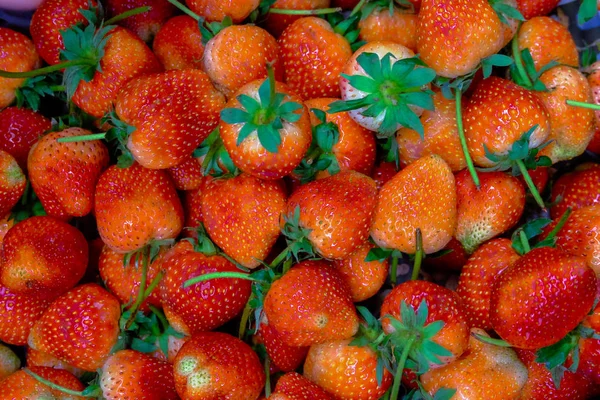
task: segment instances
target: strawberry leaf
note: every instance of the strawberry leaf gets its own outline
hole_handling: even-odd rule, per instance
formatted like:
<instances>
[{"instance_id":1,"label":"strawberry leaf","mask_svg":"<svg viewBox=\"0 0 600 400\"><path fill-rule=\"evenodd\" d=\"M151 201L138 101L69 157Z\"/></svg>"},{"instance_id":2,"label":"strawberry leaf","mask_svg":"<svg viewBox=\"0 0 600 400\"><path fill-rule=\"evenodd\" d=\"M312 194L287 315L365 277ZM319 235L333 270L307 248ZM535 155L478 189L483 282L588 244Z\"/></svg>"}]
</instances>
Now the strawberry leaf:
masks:
<instances>
[{"instance_id":1,"label":"strawberry leaf","mask_svg":"<svg viewBox=\"0 0 600 400\"><path fill-rule=\"evenodd\" d=\"M581 1L577 16L577 22L580 26L593 18L597 15L598 9L597 0L581 0Z\"/></svg>"},{"instance_id":2,"label":"strawberry leaf","mask_svg":"<svg viewBox=\"0 0 600 400\"><path fill-rule=\"evenodd\" d=\"M510 57L505 55L499 54L495 54L483 59L481 62L483 77L485 79L491 76L493 66L507 67L513 64L514 60Z\"/></svg>"},{"instance_id":3,"label":"strawberry leaf","mask_svg":"<svg viewBox=\"0 0 600 400\"><path fill-rule=\"evenodd\" d=\"M524 17L518 9L506 3L505 0L491 0L490 4L496 13L498 17L502 23L508 25L509 23L508 19L512 19L520 21L525 21Z\"/></svg>"}]
</instances>

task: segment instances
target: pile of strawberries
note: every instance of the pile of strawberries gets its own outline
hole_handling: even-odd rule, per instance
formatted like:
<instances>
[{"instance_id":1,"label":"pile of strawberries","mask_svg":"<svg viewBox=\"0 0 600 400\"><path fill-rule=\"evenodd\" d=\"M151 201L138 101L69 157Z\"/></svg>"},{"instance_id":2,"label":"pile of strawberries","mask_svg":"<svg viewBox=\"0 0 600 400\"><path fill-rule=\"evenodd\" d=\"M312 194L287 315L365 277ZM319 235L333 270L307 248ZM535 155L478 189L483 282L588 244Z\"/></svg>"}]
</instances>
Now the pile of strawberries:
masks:
<instances>
[{"instance_id":1,"label":"pile of strawberries","mask_svg":"<svg viewBox=\"0 0 600 400\"><path fill-rule=\"evenodd\" d=\"M0 399L214 400L541 399L590 399L600 395L600 113L600 68L589 48L579 52L567 28L549 16L559 0L186 0L45 0L33 15L29 35L0 27L0 390ZM582 22L597 14L596 1L583 0L579 16Z\"/></svg>"}]
</instances>

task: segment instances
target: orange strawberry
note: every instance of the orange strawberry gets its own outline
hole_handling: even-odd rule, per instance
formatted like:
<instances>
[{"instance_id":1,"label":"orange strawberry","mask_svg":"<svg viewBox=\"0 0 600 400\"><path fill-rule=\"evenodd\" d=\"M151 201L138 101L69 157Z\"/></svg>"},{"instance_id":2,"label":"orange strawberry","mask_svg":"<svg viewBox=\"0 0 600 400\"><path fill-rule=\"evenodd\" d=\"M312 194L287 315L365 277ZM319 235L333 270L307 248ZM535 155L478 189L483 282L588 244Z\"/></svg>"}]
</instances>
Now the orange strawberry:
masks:
<instances>
[{"instance_id":1,"label":"orange strawberry","mask_svg":"<svg viewBox=\"0 0 600 400\"><path fill-rule=\"evenodd\" d=\"M165 171L147 169L137 164L124 168L114 165L108 168L99 178L95 194L95 211L98 228L101 237L105 244L115 251L122 253L138 250L154 240L158 240L175 238L181 231L183 224L183 210L176 191L171 180Z\"/></svg>"},{"instance_id":2,"label":"orange strawberry","mask_svg":"<svg viewBox=\"0 0 600 400\"><path fill-rule=\"evenodd\" d=\"M178 165L168 168L167 170L174 183L176 189L186 191L198 189L202 185L204 178L201 163L199 159L191 156Z\"/></svg>"},{"instance_id":3,"label":"orange strawberry","mask_svg":"<svg viewBox=\"0 0 600 400\"><path fill-rule=\"evenodd\" d=\"M0 149L10 153L17 161L22 170L26 171L28 154L32 145L41 137L43 133L51 128L51 124L50 120L38 113L29 109L13 107L8 107L0 112Z\"/></svg>"},{"instance_id":4,"label":"orange strawberry","mask_svg":"<svg viewBox=\"0 0 600 400\"><path fill-rule=\"evenodd\" d=\"M26 351L26 365L30 367L52 367L50 368L65 370L69 372L79 378L85 373L82 369L76 368L61 360L49 354L39 351L33 349L27 346Z\"/></svg>"},{"instance_id":5,"label":"orange strawberry","mask_svg":"<svg viewBox=\"0 0 600 400\"><path fill-rule=\"evenodd\" d=\"M220 0L186 0L186 3L192 11L209 21L221 21L226 17L231 18L234 23L239 23L246 19L259 5L260 1L256 0L230 1L224 2Z\"/></svg>"},{"instance_id":6,"label":"orange strawberry","mask_svg":"<svg viewBox=\"0 0 600 400\"><path fill-rule=\"evenodd\" d=\"M361 19L358 26L360 30L359 39L368 42L380 40L387 41L391 41L405 46L413 51L417 50L417 40L418 32L417 28L418 22L418 17L416 13L396 7L390 8L388 5L390 1L386 1L387 4L376 5L371 11L364 6L361 11L362 12Z\"/></svg>"},{"instance_id":7,"label":"orange strawberry","mask_svg":"<svg viewBox=\"0 0 600 400\"><path fill-rule=\"evenodd\" d=\"M184 15L180 15L172 18L165 22L156 34L152 46L153 51L159 61L165 70L178 69L203 69L203 64L204 45L202 42L201 34L198 28L198 22L190 16Z\"/></svg>"},{"instance_id":8,"label":"orange strawberry","mask_svg":"<svg viewBox=\"0 0 600 400\"><path fill-rule=\"evenodd\" d=\"M4 380L7 377L18 370L21 366L21 362L19 358L9 347L5 345L0 343L0 381Z\"/></svg>"},{"instance_id":9,"label":"orange strawberry","mask_svg":"<svg viewBox=\"0 0 600 400\"><path fill-rule=\"evenodd\" d=\"M0 215L6 216L20 199L24 192L26 187L26 178L14 157L10 154L0 149Z\"/></svg>"},{"instance_id":10,"label":"orange strawberry","mask_svg":"<svg viewBox=\"0 0 600 400\"><path fill-rule=\"evenodd\" d=\"M40 65L40 59L31 40L26 36L20 33L4 27L0 27L0 70L15 72L23 72L30 71L36 68ZM15 100L16 94L16 89L22 85L25 80L24 78L16 79L0 77L0 110L8 106Z\"/></svg>"},{"instance_id":11,"label":"orange strawberry","mask_svg":"<svg viewBox=\"0 0 600 400\"><path fill-rule=\"evenodd\" d=\"M118 25L128 29L134 33L144 41L148 43L152 41L156 34L164 23L175 14L176 7L166 0L107 0L105 4L107 16L111 18L136 8L146 6L151 9L143 13L130 16L117 22Z\"/></svg>"},{"instance_id":12,"label":"orange strawberry","mask_svg":"<svg viewBox=\"0 0 600 400\"><path fill-rule=\"evenodd\" d=\"M84 400L86 397L68 395L58 390L39 382L23 369L16 372L0 382L0 400L28 399L41 399L45 398L61 400ZM84 390L84 385L73 375L65 370L55 369L47 367L30 367L30 371L59 386L77 392Z\"/></svg>"},{"instance_id":13,"label":"orange strawberry","mask_svg":"<svg viewBox=\"0 0 600 400\"><path fill-rule=\"evenodd\" d=\"M263 318L261 319L257 334L255 335L254 340L264 346L271 364L271 371L280 371L287 372L296 370L304 361L309 350L309 346L290 346L283 342L281 334L275 330L273 326L269 324L263 313Z\"/></svg>"},{"instance_id":14,"label":"orange strawberry","mask_svg":"<svg viewBox=\"0 0 600 400\"><path fill-rule=\"evenodd\" d=\"M403 252L414 254L416 250L416 229L421 229L423 240L423 249L426 254L432 253L442 249L452 238L456 225L456 191L454 177L449 167L441 157L434 155L429 155L421 158L396 174L393 178L382 186L378 194L376 211L371 230L371 235L377 245L381 247L397 249Z\"/></svg>"},{"instance_id":15,"label":"orange strawberry","mask_svg":"<svg viewBox=\"0 0 600 400\"><path fill-rule=\"evenodd\" d=\"M5 286L0 283L0 340L5 343L16 345L25 345L31 328L49 305L51 301L34 296L23 295L13 292Z\"/></svg>"},{"instance_id":16,"label":"orange strawberry","mask_svg":"<svg viewBox=\"0 0 600 400\"><path fill-rule=\"evenodd\" d=\"M257 355L246 343L228 334L217 332L203 332L195 335L183 346L177 356L173 365L176 389L182 400L217 398L225 398L251 400L257 399L262 391L265 383L263 368Z\"/></svg>"},{"instance_id":17,"label":"orange strawberry","mask_svg":"<svg viewBox=\"0 0 600 400\"><path fill-rule=\"evenodd\" d=\"M552 218L560 218L568 208L575 210L587 206L600 203L600 164L590 163L586 163L578 166L573 172L565 174L558 178L554 183L552 188L551 201L553 205L550 210Z\"/></svg>"},{"instance_id":18,"label":"orange strawberry","mask_svg":"<svg viewBox=\"0 0 600 400\"><path fill-rule=\"evenodd\" d=\"M269 398L272 400L333 400L333 398L319 386L313 383L296 372L289 372L281 377L277 382L275 389Z\"/></svg>"},{"instance_id":19,"label":"orange strawberry","mask_svg":"<svg viewBox=\"0 0 600 400\"><path fill-rule=\"evenodd\" d=\"M303 17L302 16L286 15L277 14L276 9L291 10L311 10L324 9L330 7L331 0L277 0L270 6L269 11L276 10L272 13L267 14L267 17L263 24L270 33L277 38L281 35L284 30L295 21Z\"/></svg>"}]
</instances>

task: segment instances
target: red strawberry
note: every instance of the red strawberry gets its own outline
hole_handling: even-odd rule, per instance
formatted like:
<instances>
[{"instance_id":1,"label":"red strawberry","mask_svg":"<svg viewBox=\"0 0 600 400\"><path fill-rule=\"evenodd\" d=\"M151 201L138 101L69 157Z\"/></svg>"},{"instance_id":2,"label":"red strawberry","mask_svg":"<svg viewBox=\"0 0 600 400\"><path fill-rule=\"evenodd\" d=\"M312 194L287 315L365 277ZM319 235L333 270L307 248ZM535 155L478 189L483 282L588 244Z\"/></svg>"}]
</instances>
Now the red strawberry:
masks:
<instances>
[{"instance_id":1,"label":"red strawberry","mask_svg":"<svg viewBox=\"0 0 600 400\"><path fill-rule=\"evenodd\" d=\"M191 156L179 164L167 169L167 170L173 181L177 190L181 190L186 191L198 189L202 185L204 178L201 163L199 159Z\"/></svg>"},{"instance_id":2,"label":"red strawberry","mask_svg":"<svg viewBox=\"0 0 600 400\"><path fill-rule=\"evenodd\" d=\"M358 26L360 30L359 39L368 42L381 40L386 41L391 41L405 46L413 51L417 50L418 24L418 18L417 14L408 10L396 7L391 10L387 7L378 6L365 16L364 11Z\"/></svg>"},{"instance_id":3,"label":"red strawberry","mask_svg":"<svg viewBox=\"0 0 600 400\"><path fill-rule=\"evenodd\" d=\"M460 242L453 237L441 251L442 252L448 252L445 254L437 255L434 257L426 257L423 261L423 265L435 271L455 271L459 272L467 262L469 256Z\"/></svg>"},{"instance_id":4,"label":"red strawberry","mask_svg":"<svg viewBox=\"0 0 600 400\"><path fill-rule=\"evenodd\" d=\"M218 332L204 332L196 334L183 346L176 358L173 366L177 392L182 400L224 398L247 400L254 400L258 398L263 389L265 382L263 368L257 355L249 346L240 340L227 334Z\"/></svg>"},{"instance_id":5,"label":"red strawberry","mask_svg":"<svg viewBox=\"0 0 600 400\"><path fill-rule=\"evenodd\" d=\"M7 152L0 150L0 215L6 216L20 199L24 192L26 187L26 178L14 157Z\"/></svg>"},{"instance_id":6,"label":"red strawberry","mask_svg":"<svg viewBox=\"0 0 600 400\"><path fill-rule=\"evenodd\" d=\"M184 227L189 228L196 228L203 222L202 211L202 189L201 187L195 190L185 191L183 199L183 205L185 218ZM187 237L194 236L194 231L189 229L183 229L182 235Z\"/></svg>"},{"instance_id":7,"label":"red strawberry","mask_svg":"<svg viewBox=\"0 0 600 400\"><path fill-rule=\"evenodd\" d=\"M551 201L553 205L550 210L551 214L553 218L560 218L569 206L573 210L587 206L600 203L600 164L588 163L577 167L575 171L563 175L556 180L552 188Z\"/></svg>"},{"instance_id":8,"label":"red strawberry","mask_svg":"<svg viewBox=\"0 0 600 400\"><path fill-rule=\"evenodd\" d=\"M111 349L117 342L119 333L120 303L114 296L96 284L85 284L75 288L55 300L35 323L30 333L28 341L29 346L37 350L48 353L74 366L87 371L94 371L101 367L110 354Z\"/></svg>"},{"instance_id":9,"label":"red strawberry","mask_svg":"<svg viewBox=\"0 0 600 400\"><path fill-rule=\"evenodd\" d=\"M597 386L600 382L600 339L590 337L592 338L583 338L579 340L579 362L578 371L580 371L590 379ZM594 334L600 334L600 307L596 306L592 313L585 318L582 325L587 328L592 329Z\"/></svg>"},{"instance_id":10,"label":"red strawberry","mask_svg":"<svg viewBox=\"0 0 600 400\"><path fill-rule=\"evenodd\" d=\"M294 346L305 346L328 341L349 338L357 332L358 326L358 317L351 298L349 290L341 275L327 261L304 261L295 265L284 275L273 283L264 300L264 312L269 322L280 334L282 339L286 344Z\"/></svg>"},{"instance_id":11,"label":"red strawberry","mask_svg":"<svg viewBox=\"0 0 600 400\"><path fill-rule=\"evenodd\" d=\"M132 31L145 42L151 42L154 37L166 20L175 15L176 7L166 0L107 0L105 4L107 16L112 17L119 15L127 11L140 7L147 6L151 8L146 12L128 17L118 22L119 25Z\"/></svg>"},{"instance_id":12,"label":"red strawberry","mask_svg":"<svg viewBox=\"0 0 600 400\"><path fill-rule=\"evenodd\" d=\"M526 20L532 19L534 17L547 15L556 8L560 0L516 0L517 6L518 9Z\"/></svg>"},{"instance_id":13,"label":"red strawberry","mask_svg":"<svg viewBox=\"0 0 600 400\"><path fill-rule=\"evenodd\" d=\"M80 128L68 128L62 131L49 133L32 146L28 160L28 168L30 181L33 189L40 200L47 214L56 218L65 219L84 216L91 212L94 204L94 195L96 184L101 173L109 165L109 156L107 147L100 141L88 141L57 143L58 139L67 138L71 139L78 136L91 134L91 132Z\"/></svg>"},{"instance_id":14,"label":"red strawberry","mask_svg":"<svg viewBox=\"0 0 600 400\"><path fill-rule=\"evenodd\" d=\"M57 389L53 389L46 385L37 381L36 379L23 370L16 372L0 382L0 400L11 400L20 399L24 400L35 399L80 400L84 400L86 397L67 395ZM65 370L55 369L47 367L31 367L30 371L59 386L77 392L84 390L84 385L73 375Z\"/></svg>"},{"instance_id":15,"label":"red strawberry","mask_svg":"<svg viewBox=\"0 0 600 400\"><path fill-rule=\"evenodd\" d=\"M198 28L198 22L192 18L186 15L180 15L169 19L160 29L156 34L152 46L153 51L165 70L178 69L203 69L203 64L204 45L202 42L201 34Z\"/></svg>"},{"instance_id":16,"label":"red strawberry","mask_svg":"<svg viewBox=\"0 0 600 400\"><path fill-rule=\"evenodd\" d=\"M51 301L41 298L18 294L13 292L5 286L0 283L0 340L5 343L16 345L25 345L31 328L49 305Z\"/></svg>"},{"instance_id":17,"label":"red strawberry","mask_svg":"<svg viewBox=\"0 0 600 400\"><path fill-rule=\"evenodd\" d=\"M589 67L589 75L587 76L588 82L591 88L593 101L596 104L600 104L600 62L597 61ZM588 150L589 150L595 153L600 154L600 110L595 110L595 117L596 131L592 140L588 146Z\"/></svg>"},{"instance_id":18,"label":"red strawberry","mask_svg":"<svg viewBox=\"0 0 600 400\"><path fill-rule=\"evenodd\" d=\"M491 288L496 277L505 269L521 258L512 247L512 243L509 239L499 238L485 243L474 252L464 266L461 272L456 292L461 299L465 314L470 326L488 330L492 328L490 317Z\"/></svg>"},{"instance_id":19,"label":"red strawberry","mask_svg":"<svg viewBox=\"0 0 600 400\"><path fill-rule=\"evenodd\" d=\"M209 21L221 21L226 17L231 18L234 23L240 23L249 16L251 12L259 6L259 0L228 1L224 2L220 0L186 0L186 3L191 10L197 14L205 18Z\"/></svg>"},{"instance_id":20,"label":"red strawberry","mask_svg":"<svg viewBox=\"0 0 600 400\"><path fill-rule=\"evenodd\" d=\"M378 192L384 184L395 176L398 171L394 162L387 162L383 161L378 164L374 169L371 175L371 177L375 180L377 187Z\"/></svg>"},{"instance_id":21,"label":"red strawberry","mask_svg":"<svg viewBox=\"0 0 600 400\"><path fill-rule=\"evenodd\" d=\"M255 340L259 343L263 344L265 348L271 363L271 370L287 372L296 370L304 361L309 350L308 346L290 346L283 342L281 335L277 332L273 326L269 324L264 315L261 321Z\"/></svg>"},{"instance_id":22,"label":"red strawberry","mask_svg":"<svg viewBox=\"0 0 600 400\"><path fill-rule=\"evenodd\" d=\"M16 293L50 299L54 299L74 286L84 275L88 262L88 246L84 236L78 229L66 223L48 216L34 216L16 224L9 230L4 239L0 281L7 287Z\"/></svg>"},{"instance_id":23,"label":"red strawberry","mask_svg":"<svg viewBox=\"0 0 600 400\"><path fill-rule=\"evenodd\" d=\"M138 399L151 400L174 400L179 399L176 392L172 366L165 361L159 360L149 355L132 350L121 350L111 355L106 361L102 367L99 384L103 395L106 400Z\"/></svg>"},{"instance_id":24,"label":"red strawberry","mask_svg":"<svg viewBox=\"0 0 600 400\"><path fill-rule=\"evenodd\" d=\"M490 307L490 317L493 328L503 339L515 347L527 349L537 349L551 345L557 342L578 325L592 308L597 288L596 278L593 270L586 266L585 260L581 257L568 255L559 250L545 247L533 249L501 273L495 280L492 287Z\"/></svg>"},{"instance_id":25,"label":"red strawberry","mask_svg":"<svg viewBox=\"0 0 600 400\"><path fill-rule=\"evenodd\" d=\"M26 36L20 33L4 27L0 27L0 70L14 72L23 72L30 71L38 67L40 63L39 57L31 40ZM10 105L16 97L16 89L22 85L25 79L21 78L17 79L0 77L0 110Z\"/></svg>"},{"instance_id":26,"label":"red strawberry","mask_svg":"<svg viewBox=\"0 0 600 400\"><path fill-rule=\"evenodd\" d=\"M277 382L275 389L269 398L272 400L333 400L332 396L326 392L320 387L296 372L289 372L281 377Z\"/></svg>"},{"instance_id":27,"label":"red strawberry","mask_svg":"<svg viewBox=\"0 0 600 400\"><path fill-rule=\"evenodd\" d=\"M154 240L158 240L175 238L181 231L183 223L183 210L176 191L171 180L165 171L147 169L137 164L124 168L114 165L108 168L101 176L96 187L95 198L95 210L98 230L103 241L113 250L122 253L138 250Z\"/></svg>"},{"instance_id":28,"label":"red strawberry","mask_svg":"<svg viewBox=\"0 0 600 400\"><path fill-rule=\"evenodd\" d=\"M271 6L269 10L275 9L292 10L313 10L329 8L331 0L276 0ZM292 15L284 15L273 13L269 13L263 24L270 33L275 37L279 37L285 29L295 21L303 17L302 16Z\"/></svg>"},{"instance_id":29,"label":"red strawberry","mask_svg":"<svg viewBox=\"0 0 600 400\"><path fill-rule=\"evenodd\" d=\"M32 367L52 367L50 368L65 370L69 372L79 378L81 378L85 372L78 368L76 368L61 360L49 354L39 351L35 350L30 347L26 347L26 362L27 366Z\"/></svg>"},{"instance_id":30,"label":"red strawberry","mask_svg":"<svg viewBox=\"0 0 600 400\"><path fill-rule=\"evenodd\" d=\"M50 120L40 114L28 109L22 108L10 107L0 111L0 149L10 153L17 161L22 170L26 171L28 154L32 145L41 137L43 133L51 128L51 124Z\"/></svg>"},{"instance_id":31,"label":"red strawberry","mask_svg":"<svg viewBox=\"0 0 600 400\"><path fill-rule=\"evenodd\" d=\"M18 356L7 346L3 344L0 344L0 381L4 380L7 377L18 370L21 366L21 362Z\"/></svg>"}]
</instances>

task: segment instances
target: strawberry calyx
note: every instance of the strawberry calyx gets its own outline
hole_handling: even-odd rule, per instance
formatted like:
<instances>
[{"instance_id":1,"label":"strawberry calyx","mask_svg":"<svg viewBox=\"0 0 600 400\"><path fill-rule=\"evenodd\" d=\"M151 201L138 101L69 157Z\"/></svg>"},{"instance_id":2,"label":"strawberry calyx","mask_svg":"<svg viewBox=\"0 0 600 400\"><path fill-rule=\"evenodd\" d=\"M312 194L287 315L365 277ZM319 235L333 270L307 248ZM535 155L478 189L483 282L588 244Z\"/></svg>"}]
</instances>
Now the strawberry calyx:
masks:
<instances>
[{"instance_id":1,"label":"strawberry calyx","mask_svg":"<svg viewBox=\"0 0 600 400\"><path fill-rule=\"evenodd\" d=\"M348 42L353 52L366 43L365 41L359 41L360 30L358 26L359 19L358 16L352 16L345 19L342 13L334 13L325 15L325 18L330 24L334 31L345 38Z\"/></svg>"},{"instance_id":2,"label":"strawberry calyx","mask_svg":"<svg viewBox=\"0 0 600 400\"><path fill-rule=\"evenodd\" d=\"M227 15L222 21L218 22L208 22L202 17L197 18L202 39L202 44L205 45L220 32L224 29L228 27L233 25L232 19Z\"/></svg>"},{"instance_id":3,"label":"strawberry calyx","mask_svg":"<svg viewBox=\"0 0 600 400\"><path fill-rule=\"evenodd\" d=\"M365 260L366 262L375 261L383 262L388 259L391 259L390 266L390 281L393 287L395 286L397 281L397 269L399 260L405 257L403 253L396 249L391 249L379 247L373 247L367 254Z\"/></svg>"},{"instance_id":4,"label":"strawberry calyx","mask_svg":"<svg viewBox=\"0 0 600 400\"><path fill-rule=\"evenodd\" d=\"M159 350L168 358L168 342L170 337L183 338L185 335L177 331L170 325L163 312L155 306L150 305L151 313L149 317L141 313L137 314L132 328L134 328L135 334L131 341L130 345L131 349L144 353L152 353Z\"/></svg>"},{"instance_id":5,"label":"strawberry calyx","mask_svg":"<svg viewBox=\"0 0 600 400\"><path fill-rule=\"evenodd\" d=\"M188 227L186 229L194 232L194 237L183 238L193 245L194 251L201 253L207 256L220 256L236 266L240 271L249 272L249 269L240 264L228 255L213 242L207 232L202 222L197 226L192 228Z\"/></svg>"},{"instance_id":6,"label":"strawberry calyx","mask_svg":"<svg viewBox=\"0 0 600 400\"><path fill-rule=\"evenodd\" d=\"M530 240L535 237L540 236L544 228L552 222L549 218L539 218L529 221L525 224L514 231L512 237L512 247L520 256L524 255L535 248L550 247L556 247L556 236L560 231L567 221L571 213L571 208L567 208L556 225L548 235L534 245L531 245Z\"/></svg>"},{"instance_id":7,"label":"strawberry calyx","mask_svg":"<svg viewBox=\"0 0 600 400\"><path fill-rule=\"evenodd\" d=\"M81 391L77 391L70 389L66 388L46 379L35 373L25 366L22 370L37 381L53 389L72 396L88 397L93 398L97 398L102 396L101 388L97 385L88 386L85 390Z\"/></svg>"},{"instance_id":8,"label":"strawberry calyx","mask_svg":"<svg viewBox=\"0 0 600 400\"><path fill-rule=\"evenodd\" d=\"M437 390L432 397L428 392L427 392L419 381L416 381L419 389L414 389L405 396L402 400L451 400L458 390L455 389L442 387Z\"/></svg>"},{"instance_id":9,"label":"strawberry calyx","mask_svg":"<svg viewBox=\"0 0 600 400\"><path fill-rule=\"evenodd\" d=\"M34 191L29 180L28 179L22 196L18 203L14 206L9 215L8 220L13 220L17 223L33 216L43 216L47 215L41 202Z\"/></svg>"},{"instance_id":10,"label":"strawberry calyx","mask_svg":"<svg viewBox=\"0 0 600 400\"><path fill-rule=\"evenodd\" d=\"M509 19L521 21L525 21L525 19L521 12L516 8L505 1L507 0L489 0L489 3L502 23L509 26Z\"/></svg>"},{"instance_id":11,"label":"strawberry calyx","mask_svg":"<svg viewBox=\"0 0 600 400\"><path fill-rule=\"evenodd\" d=\"M276 84L272 66L268 65L268 76L258 89L259 101L243 93L236 98L241 103L241 108L226 108L222 110L220 115L223 122L230 124L243 124L237 139L238 146L251 134L256 132L260 143L268 152L277 153L281 142L281 131L283 127L283 122L296 123L302 115L296 111L302 110L303 105L292 101L284 101L285 94L276 92Z\"/></svg>"},{"instance_id":12,"label":"strawberry calyx","mask_svg":"<svg viewBox=\"0 0 600 400\"><path fill-rule=\"evenodd\" d=\"M64 103L66 99L65 93L66 87L61 84L62 77L60 72L56 71L46 75L42 75L29 78L16 90L16 103L18 108L28 107L34 111L38 111L40 107L41 99L47 97L54 98Z\"/></svg>"},{"instance_id":13,"label":"strawberry calyx","mask_svg":"<svg viewBox=\"0 0 600 400\"><path fill-rule=\"evenodd\" d=\"M292 258L299 262L306 259L316 259L317 255L308 237L312 230L301 226L300 221L300 206L296 206L293 212L283 215L284 224L281 231L286 240L287 246L269 265L270 268L277 268L283 264L283 271L286 272L292 264Z\"/></svg>"},{"instance_id":14,"label":"strawberry calyx","mask_svg":"<svg viewBox=\"0 0 600 400\"><path fill-rule=\"evenodd\" d=\"M511 65L510 72L512 80L517 84L527 89L535 91L548 91L548 90L544 83L539 79L542 74L553 67L559 65L556 61L552 61L545 65L538 71L536 71L535 64L532 56L530 50L526 48L520 51L518 41L518 33L514 35L511 44L511 48L515 63Z\"/></svg>"},{"instance_id":15,"label":"strawberry calyx","mask_svg":"<svg viewBox=\"0 0 600 400\"><path fill-rule=\"evenodd\" d=\"M577 15L577 21L580 26L592 19L597 15L598 9L597 0L581 0L579 9Z\"/></svg>"},{"instance_id":16,"label":"strawberry calyx","mask_svg":"<svg viewBox=\"0 0 600 400\"><path fill-rule=\"evenodd\" d=\"M193 158L202 158L202 172L204 176L211 176L215 178L230 178L239 175L241 172L235 165L232 160L224 145L219 132L219 128L217 126L192 154Z\"/></svg>"}]
</instances>

